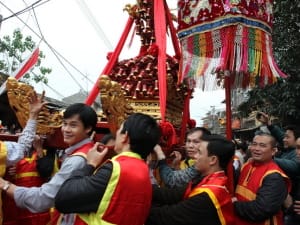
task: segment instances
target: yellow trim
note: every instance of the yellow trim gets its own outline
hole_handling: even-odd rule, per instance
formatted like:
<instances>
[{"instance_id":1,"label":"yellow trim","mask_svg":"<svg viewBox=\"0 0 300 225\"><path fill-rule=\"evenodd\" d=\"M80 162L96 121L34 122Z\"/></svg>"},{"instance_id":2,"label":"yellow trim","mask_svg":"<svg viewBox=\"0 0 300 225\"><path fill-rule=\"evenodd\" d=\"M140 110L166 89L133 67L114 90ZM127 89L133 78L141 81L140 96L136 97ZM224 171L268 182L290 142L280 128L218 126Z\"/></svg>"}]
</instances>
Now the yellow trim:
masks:
<instances>
[{"instance_id":1,"label":"yellow trim","mask_svg":"<svg viewBox=\"0 0 300 225\"><path fill-rule=\"evenodd\" d=\"M112 160L113 160L121 156L125 156L132 157L136 158L141 159L141 156L139 154L129 151L125 152L123 152L113 157Z\"/></svg>"},{"instance_id":2,"label":"yellow trim","mask_svg":"<svg viewBox=\"0 0 300 225\"><path fill-rule=\"evenodd\" d=\"M262 178L260 182L260 186L261 186L264 178L268 175L274 173L278 173L283 177L287 179L289 179L287 175L278 170L274 169L274 170L267 171Z\"/></svg>"},{"instance_id":3,"label":"yellow trim","mask_svg":"<svg viewBox=\"0 0 300 225\"><path fill-rule=\"evenodd\" d=\"M188 159L186 164L186 160L182 160L180 163L180 169L185 169L195 164L195 160L193 159Z\"/></svg>"},{"instance_id":4,"label":"yellow trim","mask_svg":"<svg viewBox=\"0 0 300 225\"><path fill-rule=\"evenodd\" d=\"M107 186L96 213L82 214L78 214L78 215L85 223L97 225L97 224L106 225L116 225L108 222L102 219L103 216L109 206L112 197L118 184L121 171L120 165L119 162L115 161L115 159L121 156L126 156L141 159L140 155L136 153L129 151L125 152L123 152L117 155L112 158L111 163L113 164L113 168L110 180L109 179L108 186Z\"/></svg>"},{"instance_id":5,"label":"yellow trim","mask_svg":"<svg viewBox=\"0 0 300 225\"><path fill-rule=\"evenodd\" d=\"M79 216L85 223L90 224L100 224L99 222L99 218L102 218L109 205L111 199L114 193L116 187L119 180L120 172L120 167L119 163L113 160L112 161L113 167L113 171L110 179L107 186L96 213L84 214L78 214ZM112 225L112 223L107 222L102 219L101 220L101 224L106 225ZM118 155L113 158L120 156Z\"/></svg>"},{"instance_id":6,"label":"yellow trim","mask_svg":"<svg viewBox=\"0 0 300 225\"><path fill-rule=\"evenodd\" d=\"M53 171L52 172L52 176L54 176L59 170L59 165L57 156L55 156L54 163Z\"/></svg>"},{"instance_id":7,"label":"yellow trim","mask_svg":"<svg viewBox=\"0 0 300 225\"><path fill-rule=\"evenodd\" d=\"M37 151L36 151L30 156L32 157L24 157L24 160L28 162L29 163L31 163L39 158L38 155ZM43 156L42 156L43 158L46 154L47 150L45 149L44 148L42 152Z\"/></svg>"},{"instance_id":8,"label":"yellow trim","mask_svg":"<svg viewBox=\"0 0 300 225\"><path fill-rule=\"evenodd\" d=\"M24 157L23 160L24 160L28 163L30 164L31 163L37 159L37 153L33 153L31 157Z\"/></svg>"},{"instance_id":9,"label":"yellow trim","mask_svg":"<svg viewBox=\"0 0 300 225\"><path fill-rule=\"evenodd\" d=\"M71 155L73 156L77 155L75 156L81 156L85 158L86 158L86 156L87 154L82 152L78 152Z\"/></svg>"},{"instance_id":10,"label":"yellow trim","mask_svg":"<svg viewBox=\"0 0 300 225\"><path fill-rule=\"evenodd\" d=\"M115 161L111 161L113 165L113 171L111 177L111 178L108 183L108 185L105 192L98 209L100 214L99 214L101 218L108 207L112 196L113 196L115 189L119 180L121 168L119 163Z\"/></svg>"},{"instance_id":11,"label":"yellow trim","mask_svg":"<svg viewBox=\"0 0 300 225\"><path fill-rule=\"evenodd\" d=\"M226 221L222 212L220 204L218 200L212 190L208 188L197 188L188 196L191 197L195 195L200 194L204 192L207 193L215 206L216 207L219 218L222 225L226 225ZM214 186L219 187L223 189L224 189L224 187L216 185L208 185L210 186Z\"/></svg>"},{"instance_id":12,"label":"yellow trim","mask_svg":"<svg viewBox=\"0 0 300 225\"><path fill-rule=\"evenodd\" d=\"M256 198L256 194L250 190L245 187L241 186L242 185L237 185L236 189L236 193L242 196L248 200L254 200Z\"/></svg>"},{"instance_id":13,"label":"yellow trim","mask_svg":"<svg viewBox=\"0 0 300 225\"><path fill-rule=\"evenodd\" d=\"M207 48L206 48L207 46L205 33L200 33L199 36L199 46L201 46L202 47L201 52L199 49L200 53L199 51L200 55L199 56L200 59L198 63L196 64L198 64L197 71L196 69L197 73L196 75L202 75L202 71L204 66L205 66L205 59ZM180 169L182 169L187 168L186 164L185 167ZM192 64L191 66L193 66Z\"/></svg>"},{"instance_id":14,"label":"yellow trim","mask_svg":"<svg viewBox=\"0 0 300 225\"><path fill-rule=\"evenodd\" d=\"M17 174L15 176L16 179L27 177L39 177L39 173L37 172L27 172L23 173Z\"/></svg>"},{"instance_id":15,"label":"yellow trim","mask_svg":"<svg viewBox=\"0 0 300 225\"><path fill-rule=\"evenodd\" d=\"M0 141L0 177L3 177L5 173L6 169L7 152L7 147L5 143L5 142ZM2 202L1 191L0 194L0 224L2 224L3 218L2 206Z\"/></svg>"},{"instance_id":16,"label":"yellow trim","mask_svg":"<svg viewBox=\"0 0 300 225\"><path fill-rule=\"evenodd\" d=\"M0 177L3 177L5 173L6 169L7 152L7 147L5 143L1 141L0 142Z\"/></svg>"}]
</instances>

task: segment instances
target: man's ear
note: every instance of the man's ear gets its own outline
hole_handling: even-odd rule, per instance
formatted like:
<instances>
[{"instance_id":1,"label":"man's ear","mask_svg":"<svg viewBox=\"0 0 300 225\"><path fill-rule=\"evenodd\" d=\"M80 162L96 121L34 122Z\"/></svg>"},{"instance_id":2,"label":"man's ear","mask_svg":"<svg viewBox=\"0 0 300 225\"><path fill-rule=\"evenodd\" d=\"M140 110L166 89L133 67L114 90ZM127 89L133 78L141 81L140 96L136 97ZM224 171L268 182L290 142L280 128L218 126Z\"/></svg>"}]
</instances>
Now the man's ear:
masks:
<instances>
[{"instance_id":1,"label":"man's ear","mask_svg":"<svg viewBox=\"0 0 300 225\"><path fill-rule=\"evenodd\" d=\"M216 155L212 155L210 158L210 165L216 165L218 162L218 157Z\"/></svg>"},{"instance_id":2,"label":"man's ear","mask_svg":"<svg viewBox=\"0 0 300 225\"><path fill-rule=\"evenodd\" d=\"M128 132L127 131L123 134L121 134L121 138L122 138L121 142L124 143L125 143L129 144L130 142L129 135L128 137Z\"/></svg>"},{"instance_id":3,"label":"man's ear","mask_svg":"<svg viewBox=\"0 0 300 225\"><path fill-rule=\"evenodd\" d=\"M86 128L85 127L85 132L88 136L89 134L92 130L92 127L90 126Z\"/></svg>"},{"instance_id":4,"label":"man's ear","mask_svg":"<svg viewBox=\"0 0 300 225\"><path fill-rule=\"evenodd\" d=\"M278 148L277 147L273 147L272 150L272 156L276 156L274 155L278 152Z\"/></svg>"}]
</instances>

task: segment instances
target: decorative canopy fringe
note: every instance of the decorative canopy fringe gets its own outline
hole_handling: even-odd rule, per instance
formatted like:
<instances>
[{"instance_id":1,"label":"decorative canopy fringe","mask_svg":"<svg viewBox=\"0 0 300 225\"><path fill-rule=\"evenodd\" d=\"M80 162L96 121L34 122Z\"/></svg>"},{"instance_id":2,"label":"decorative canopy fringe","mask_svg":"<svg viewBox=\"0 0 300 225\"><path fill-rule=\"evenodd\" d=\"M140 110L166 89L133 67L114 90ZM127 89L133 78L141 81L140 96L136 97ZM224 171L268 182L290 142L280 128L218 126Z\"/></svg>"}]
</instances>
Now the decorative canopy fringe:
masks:
<instances>
[{"instance_id":1,"label":"decorative canopy fringe","mask_svg":"<svg viewBox=\"0 0 300 225\"><path fill-rule=\"evenodd\" d=\"M256 86L263 86L274 83L278 78L287 76L281 72L276 64L272 54L272 47L271 28L273 15L272 14L272 3L269 1L225 1L225 2L218 0L213 2L206 0L202 1L196 0L189 1L179 0L179 30L178 35L180 39L182 47L182 58L180 70L181 75L181 79L192 79L196 81L196 85L205 90L211 90L224 86L224 72L229 70L231 78L231 88L244 88Z\"/></svg>"}]
</instances>

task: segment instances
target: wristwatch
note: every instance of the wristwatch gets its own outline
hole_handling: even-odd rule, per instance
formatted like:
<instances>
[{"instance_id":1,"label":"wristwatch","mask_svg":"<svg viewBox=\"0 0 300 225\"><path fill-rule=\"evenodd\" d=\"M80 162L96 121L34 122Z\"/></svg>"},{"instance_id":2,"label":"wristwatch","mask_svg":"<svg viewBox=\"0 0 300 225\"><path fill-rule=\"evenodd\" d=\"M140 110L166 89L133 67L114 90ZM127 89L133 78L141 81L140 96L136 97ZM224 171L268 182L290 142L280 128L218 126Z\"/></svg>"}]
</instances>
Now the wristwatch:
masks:
<instances>
[{"instance_id":1,"label":"wristwatch","mask_svg":"<svg viewBox=\"0 0 300 225\"><path fill-rule=\"evenodd\" d=\"M6 192L8 189L11 183L7 181L5 181L4 186L3 185L2 190Z\"/></svg>"}]
</instances>

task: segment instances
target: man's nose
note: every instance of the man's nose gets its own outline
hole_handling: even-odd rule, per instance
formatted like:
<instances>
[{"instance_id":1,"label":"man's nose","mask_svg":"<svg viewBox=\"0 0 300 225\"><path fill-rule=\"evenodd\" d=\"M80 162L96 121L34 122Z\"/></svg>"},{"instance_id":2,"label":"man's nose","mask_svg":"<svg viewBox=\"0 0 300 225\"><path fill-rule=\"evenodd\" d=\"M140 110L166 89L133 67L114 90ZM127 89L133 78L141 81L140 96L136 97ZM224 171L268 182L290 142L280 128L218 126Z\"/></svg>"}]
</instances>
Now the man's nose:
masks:
<instances>
[{"instance_id":1,"label":"man's nose","mask_svg":"<svg viewBox=\"0 0 300 225\"><path fill-rule=\"evenodd\" d=\"M194 147L194 143L193 142L189 142L186 144L190 147Z\"/></svg>"},{"instance_id":2,"label":"man's nose","mask_svg":"<svg viewBox=\"0 0 300 225\"><path fill-rule=\"evenodd\" d=\"M61 128L65 131L70 131L70 127L71 128L69 125L65 125Z\"/></svg>"}]
</instances>

